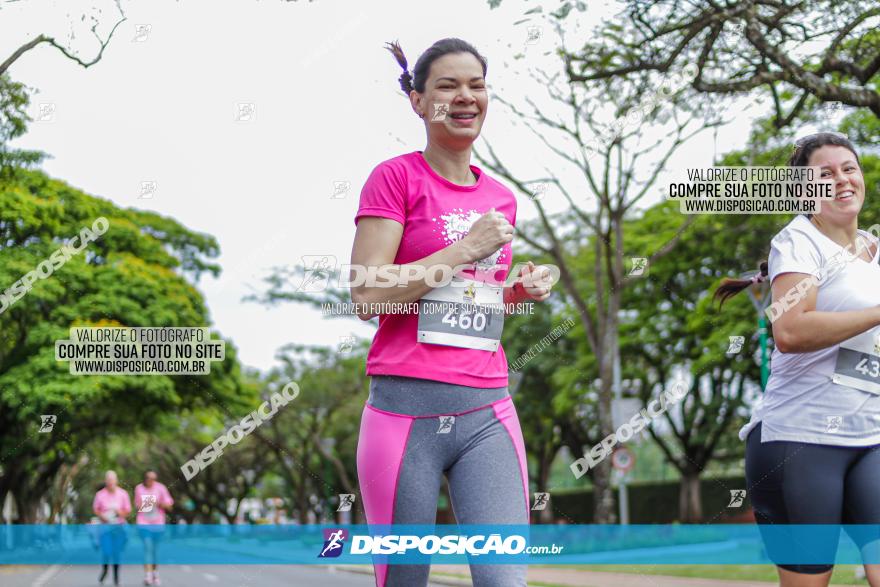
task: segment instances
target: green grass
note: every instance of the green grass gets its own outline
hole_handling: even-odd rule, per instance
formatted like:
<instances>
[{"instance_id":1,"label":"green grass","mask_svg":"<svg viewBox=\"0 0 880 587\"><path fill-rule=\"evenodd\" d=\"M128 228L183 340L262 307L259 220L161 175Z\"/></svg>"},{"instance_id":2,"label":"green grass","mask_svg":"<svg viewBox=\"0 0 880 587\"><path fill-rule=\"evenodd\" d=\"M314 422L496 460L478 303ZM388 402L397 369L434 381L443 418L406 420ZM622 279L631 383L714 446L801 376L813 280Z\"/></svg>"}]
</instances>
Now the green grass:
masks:
<instances>
[{"instance_id":1,"label":"green grass","mask_svg":"<svg viewBox=\"0 0 880 587\"><path fill-rule=\"evenodd\" d=\"M733 580L778 582L778 575L774 566L770 565L541 565L561 568L600 572L612 572L649 575L656 575ZM856 565L837 565L832 576L832 583L847 585L867 585L866 581L855 579L854 574Z\"/></svg>"},{"instance_id":2,"label":"green grass","mask_svg":"<svg viewBox=\"0 0 880 587\"><path fill-rule=\"evenodd\" d=\"M573 565L567 566L559 565L556 567L601 572L613 572L634 574L691 577L713 579L744 580L774 582L778 577L774 566L770 565Z\"/></svg>"},{"instance_id":3,"label":"green grass","mask_svg":"<svg viewBox=\"0 0 880 587\"><path fill-rule=\"evenodd\" d=\"M555 568L596 572L610 572L640 575L655 575L710 579L752 581L761 581L773 584L778 584L778 577L775 567L771 565L531 565L530 568ZM854 576L856 565L836 565L830 583L840 585L867 585L866 580L856 580ZM529 581L529 587L569 587L562 585L538 581ZM447 572L437 572L432 569L431 576L437 575L462 578L466 575Z\"/></svg>"}]
</instances>

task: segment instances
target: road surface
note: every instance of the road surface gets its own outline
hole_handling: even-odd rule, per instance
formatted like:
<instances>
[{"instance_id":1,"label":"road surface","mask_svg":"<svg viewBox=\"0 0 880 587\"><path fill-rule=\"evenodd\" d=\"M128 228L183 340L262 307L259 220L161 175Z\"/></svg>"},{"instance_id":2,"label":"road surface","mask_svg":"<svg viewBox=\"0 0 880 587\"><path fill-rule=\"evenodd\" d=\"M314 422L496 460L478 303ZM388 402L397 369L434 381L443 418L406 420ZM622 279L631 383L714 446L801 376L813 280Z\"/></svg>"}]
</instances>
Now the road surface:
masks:
<instances>
[{"instance_id":1,"label":"road surface","mask_svg":"<svg viewBox=\"0 0 880 587\"><path fill-rule=\"evenodd\" d=\"M164 587L374 587L373 577L365 566L354 567L357 572L319 565L170 565L159 568ZM604 572L537 566L529 569L528 577L529 585L557 585L567 587L775 587L777 583L675 577L635 573ZM50 566L36 566L0 567L0 586L5 587L92 587L98 585L99 566L72 566L54 565ZM468 573L467 566L451 565L436 565L432 570L432 581L428 587L470 586L471 582L464 576ZM142 586L143 572L140 566L126 565L121 568L121 586L132 587ZM112 576L104 584L112 585ZM445 575L433 576L434 570Z\"/></svg>"},{"instance_id":2,"label":"road surface","mask_svg":"<svg viewBox=\"0 0 880 587\"><path fill-rule=\"evenodd\" d=\"M353 573L316 565L172 565L164 567L160 565L159 570L163 587L371 587L375 587L372 575ZM4 587L93 587L98 585L99 566L75 565L0 567L0 584ZM142 566L124 565L120 567L120 585L131 587L143 585L143 570ZM113 585L111 569L103 585Z\"/></svg>"}]
</instances>

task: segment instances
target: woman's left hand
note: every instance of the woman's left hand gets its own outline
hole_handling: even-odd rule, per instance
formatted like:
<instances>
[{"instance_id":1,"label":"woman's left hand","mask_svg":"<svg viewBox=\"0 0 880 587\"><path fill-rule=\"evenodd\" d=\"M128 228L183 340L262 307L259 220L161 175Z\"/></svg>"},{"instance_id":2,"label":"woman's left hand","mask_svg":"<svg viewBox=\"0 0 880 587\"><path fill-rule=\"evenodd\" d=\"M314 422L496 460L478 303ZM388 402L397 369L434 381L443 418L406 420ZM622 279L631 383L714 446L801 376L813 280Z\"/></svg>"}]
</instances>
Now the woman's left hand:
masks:
<instances>
[{"instance_id":1,"label":"woman's left hand","mask_svg":"<svg viewBox=\"0 0 880 587\"><path fill-rule=\"evenodd\" d=\"M550 297L553 283L549 268L542 266L535 266L533 262L529 261L527 266L522 268L521 277L523 288L528 297L536 301L543 301Z\"/></svg>"}]
</instances>

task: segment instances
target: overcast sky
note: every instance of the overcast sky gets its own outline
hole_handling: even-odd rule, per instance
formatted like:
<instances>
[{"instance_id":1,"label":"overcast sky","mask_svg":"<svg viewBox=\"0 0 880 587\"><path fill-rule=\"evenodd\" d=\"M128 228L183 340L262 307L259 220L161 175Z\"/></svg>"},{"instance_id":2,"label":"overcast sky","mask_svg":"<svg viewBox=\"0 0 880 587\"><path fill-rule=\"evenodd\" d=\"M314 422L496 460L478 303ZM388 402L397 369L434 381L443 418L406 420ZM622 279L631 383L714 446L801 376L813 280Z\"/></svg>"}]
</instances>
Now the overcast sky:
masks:
<instances>
[{"instance_id":1,"label":"overcast sky","mask_svg":"<svg viewBox=\"0 0 880 587\"><path fill-rule=\"evenodd\" d=\"M541 85L528 76L528 69L560 70L553 53L559 39L541 15L523 15L539 3L505 0L497 10L478 0L449 0L440 4L385 0L372 2L249 0L230 2L152 0L148 2L121 2L128 20L119 26L100 63L85 70L45 44L26 54L8 70L13 78L39 91L32 98L31 116L37 119L17 145L50 153L43 167L52 176L120 206L152 210L174 218L190 229L215 235L221 247L222 277L204 279L197 285L206 298L214 327L238 346L242 363L265 370L274 365L276 349L287 343L337 345L344 335L372 336L374 329L355 320L323 319L318 310L296 304L269 308L239 300L260 285L260 278L272 266L300 264L302 255L334 255L339 263L349 263L359 191L371 169L382 160L425 147L425 131L397 85L401 70L383 44L398 39L413 67L419 54L442 37L459 37L473 43L489 62L490 109L482 134L497 150L508 167L526 179L542 176L545 164L563 177L574 176L491 97L496 94L526 110L525 98L550 105ZM56 36L87 60L94 56L98 45L89 30L91 16L99 17L102 38L119 18L113 1L25 1L0 3L0 60L40 33ZM669 166L673 169L711 165L714 153L743 147L749 122L741 115L736 124L693 140ZM579 46L602 15L611 13L609 5L591 1L589 15L573 12L566 42L569 48ZM534 218L534 204L519 193L518 221ZM542 201L551 211L562 209L562 197L549 191ZM351 182L349 193L333 199L335 182ZM156 186L150 197L140 197L144 184Z\"/></svg>"}]
</instances>

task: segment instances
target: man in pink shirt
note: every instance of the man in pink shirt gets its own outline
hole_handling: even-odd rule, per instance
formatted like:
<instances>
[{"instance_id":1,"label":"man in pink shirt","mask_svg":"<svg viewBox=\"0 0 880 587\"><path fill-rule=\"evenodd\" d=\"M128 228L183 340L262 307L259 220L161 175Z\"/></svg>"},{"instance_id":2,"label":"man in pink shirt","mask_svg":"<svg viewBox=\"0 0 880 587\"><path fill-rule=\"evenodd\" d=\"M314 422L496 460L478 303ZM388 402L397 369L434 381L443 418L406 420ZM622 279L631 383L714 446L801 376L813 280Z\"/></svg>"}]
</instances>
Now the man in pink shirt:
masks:
<instances>
[{"instance_id":1,"label":"man in pink shirt","mask_svg":"<svg viewBox=\"0 0 880 587\"><path fill-rule=\"evenodd\" d=\"M145 562L144 566L145 572L144 585L161 585L157 570L157 548L159 540L164 531L164 526L166 522L166 511L170 511L174 502L167 487L158 481L156 471L148 470L144 476L144 482L136 486L134 494L137 511L136 523L138 524L141 537L144 542Z\"/></svg>"},{"instance_id":2,"label":"man in pink shirt","mask_svg":"<svg viewBox=\"0 0 880 587\"><path fill-rule=\"evenodd\" d=\"M105 486L96 493L93 502L93 511L106 526L102 528L100 539L102 554L102 572L99 578L100 585L105 580L108 570L108 565L113 563L114 585L119 585L119 559L125 544L126 538L123 526L126 522L125 518L131 513L131 503L128 493L118 486L118 480L115 472L110 470L105 473Z\"/></svg>"}]
</instances>

